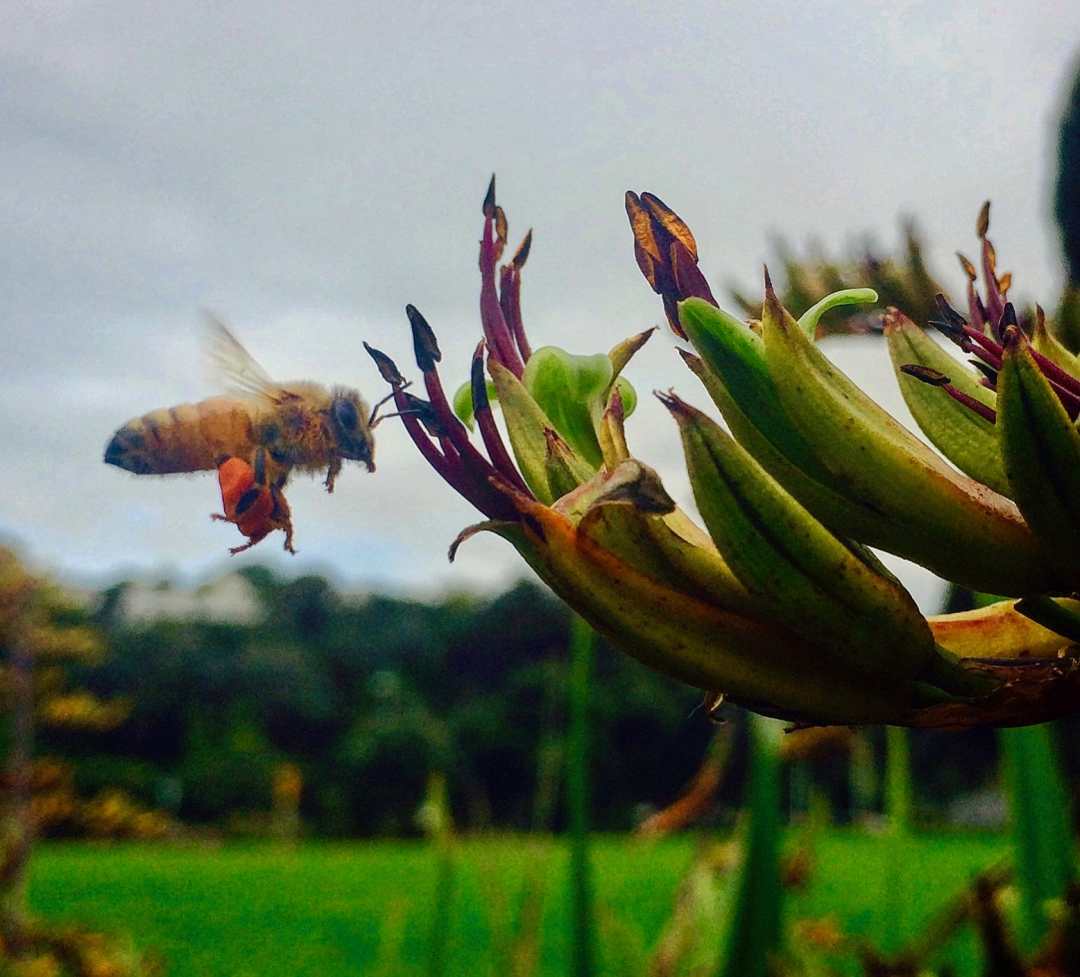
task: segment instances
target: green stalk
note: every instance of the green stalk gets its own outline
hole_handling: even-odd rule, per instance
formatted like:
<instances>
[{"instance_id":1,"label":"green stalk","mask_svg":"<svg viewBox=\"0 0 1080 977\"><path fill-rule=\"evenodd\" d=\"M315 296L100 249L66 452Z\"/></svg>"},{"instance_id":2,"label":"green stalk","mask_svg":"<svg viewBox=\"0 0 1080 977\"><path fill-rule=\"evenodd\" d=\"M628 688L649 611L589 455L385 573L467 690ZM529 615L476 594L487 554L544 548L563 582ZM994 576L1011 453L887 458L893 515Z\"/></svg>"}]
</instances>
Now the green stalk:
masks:
<instances>
[{"instance_id":1,"label":"green stalk","mask_svg":"<svg viewBox=\"0 0 1080 977\"><path fill-rule=\"evenodd\" d=\"M852 739L849 762L850 805L852 823L860 826L875 808L875 801L878 785L873 746L869 740L866 730L856 730Z\"/></svg>"},{"instance_id":2,"label":"green stalk","mask_svg":"<svg viewBox=\"0 0 1080 977\"><path fill-rule=\"evenodd\" d=\"M453 829L445 776L436 773L430 780L425 806L428 822L427 827L436 855L436 877L432 911L427 972L428 977L443 977L447 972L456 869L454 855Z\"/></svg>"},{"instance_id":3,"label":"green stalk","mask_svg":"<svg viewBox=\"0 0 1080 977\"><path fill-rule=\"evenodd\" d=\"M913 787L910 763L910 747L908 731L901 727L886 727L886 813L891 831L898 836L910 834L913 822Z\"/></svg>"},{"instance_id":4,"label":"green stalk","mask_svg":"<svg viewBox=\"0 0 1080 977\"><path fill-rule=\"evenodd\" d=\"M904 917L907 904L908 877L905 872L906 852L913 822L913 786L910 762L910 743L908 730L891 726L886 729L885 811L888 827L887 845L889 856L883 877L886 887L883 899L886 910L883 914L885 921L883 947L888 952L896 952L901 945Z\"/></svg>"},{"instance_id":5,"label":"green stalk","mask_svg":"<svg viewBox=\"0 0 1080 977\"><path fill-rule=\"evenodd\" d=\"M999 736L1010 813L1013 855L1021 897L1018 933L1021 947L1026 954L1034 951L1045 938L1050 921L1047 911L1048 901L1062 898L1074 874L1074 844L1071 832L1067 794L1051 725L1000 730Z\"/></svg>"},{"instance_id":6,"label":"green stalk","mask_svg":"<svg viewBox=\"0 0 1080 977\"><path fill-rule=\"evenodd\" d=\"M752 713L747 713L749 740L748 822L743 843L743 856L733 903L726 926L725 941L717 972L718 977L766 977L770 958L780 948L782 891L780 868L781 820L780 811L782 778L779 746L783 724Z\"/></svg>"},{"instance_id":7,"label":"green stalk","mask_svg":"<svg viewBox=\"0 0 1080 977\"><path fill-rule=\"evenodd\" d=\"M594 638L591 628L580 616L573 615L571 620L569 689L570 723L567 761L570 849L571 977L592 977L595 971L594 935L591 868L589 846L590 766L588 711L590 675Z\"/></svg>"}]
</instances>

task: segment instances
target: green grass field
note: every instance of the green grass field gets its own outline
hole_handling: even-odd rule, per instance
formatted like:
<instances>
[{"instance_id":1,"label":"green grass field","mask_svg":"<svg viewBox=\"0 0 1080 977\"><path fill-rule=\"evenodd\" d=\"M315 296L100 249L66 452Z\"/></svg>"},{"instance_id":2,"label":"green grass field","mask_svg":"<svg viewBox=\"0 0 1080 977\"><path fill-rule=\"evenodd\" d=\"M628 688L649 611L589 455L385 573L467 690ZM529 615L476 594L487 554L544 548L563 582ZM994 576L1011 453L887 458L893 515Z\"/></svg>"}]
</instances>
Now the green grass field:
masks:
<instances>
[{"instance_id":1,"label":"green grass field","mask_svg":"<svg viewBox=\"0 0 1080 977\"><path fill-rule=\"evenodd\" d=\"M167 960L171 977L331 977L362 974L380 977L425 973L436 865L432 850L418 841L335 844L310 843L293 850L268 846L184 847L123 845L49 844L40 846L33 862L30 895L33 910L53 918L77 920L106 929L133 933L139 946L156 948ZM898 849L883 839L833 830L818 841L811 886L792 897L788 910L796 916L834 915L850 931L882 940L910 933L979 869L1003 853L1001 840L984 836L924 836ZM539 974L564 975L567 959L564 851L558 839L517 836L462 840L458 847L448 975L489 975L498 941L519 909L528 878L536 878L544 892ZM596 840L594 858L603 973L629 977L628 960L639 960L654 943L670 911L675 890L694 853L694 840L684 837L652 844L610 835ZM962 939L951 952L962 974L972 973L971 941Z\"/></svg>"}]
</instances>

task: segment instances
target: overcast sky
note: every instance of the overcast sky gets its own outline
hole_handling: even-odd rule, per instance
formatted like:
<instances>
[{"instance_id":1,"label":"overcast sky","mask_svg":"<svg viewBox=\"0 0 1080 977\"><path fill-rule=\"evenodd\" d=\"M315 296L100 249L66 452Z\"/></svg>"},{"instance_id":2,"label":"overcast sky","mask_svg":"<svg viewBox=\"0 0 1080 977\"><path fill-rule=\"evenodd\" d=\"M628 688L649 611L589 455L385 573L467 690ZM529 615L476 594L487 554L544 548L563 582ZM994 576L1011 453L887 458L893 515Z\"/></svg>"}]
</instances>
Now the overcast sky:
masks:
<instances>
[{"instance_id":1,"label":"overcast sky","mask_svg":"<svg viewBox=\"0 0 1080 977\"><path fill-rule=\"evenodd\" d=\"M525 316L532 340L595 353L660 320L659 304L636 271L621 199L626 188L657 192L692 224L712 282L755 282L776 230L801 243L815 236L835 249L864 231L893 246L900 212L918 215L940 267L952 275L954 248L974 251L972 225L980 201L992 197L994 238L1021 294L1052 301L1062 276L1050 214L1053 145L1063 89L1080 50L1080 4L904 3L700 3L667 4L303 3L8 2L0 6L0 197L2 535L16 540L38 565L101 580L152 567L192 580L226 564L224 548L241 541L234 529L206 518L220 504L212 474L152 480L103 465L100 452L112 431L134 414L215 393L200 363L200 308L216 310L274 376L355 384L373 400L383 388L360 343L364 338L411 366L403 305L415 302L440 334L448 382L462 380L478 334L476 248L484 184L495 169L513 243L532 225L536 239L525 277ZM290 488L300 556L283 554L279 534L232 562L332 571L348 585L431 589L497 584L522 571L510 547L498 540L473 540L450 568L445 545L475 515L426 468L393 421L379 430L377 475L347 467L332 497L305 479ZM630 433L638 454L661 469L676 496L687 493L673 425L646 397ZM630 374L641 392L673 384L695 401L705 401L661 334L643 352ZM879 349L872 359L847 351L844 361L892 404L897 401Z\"/></svg>"}]
</instances>

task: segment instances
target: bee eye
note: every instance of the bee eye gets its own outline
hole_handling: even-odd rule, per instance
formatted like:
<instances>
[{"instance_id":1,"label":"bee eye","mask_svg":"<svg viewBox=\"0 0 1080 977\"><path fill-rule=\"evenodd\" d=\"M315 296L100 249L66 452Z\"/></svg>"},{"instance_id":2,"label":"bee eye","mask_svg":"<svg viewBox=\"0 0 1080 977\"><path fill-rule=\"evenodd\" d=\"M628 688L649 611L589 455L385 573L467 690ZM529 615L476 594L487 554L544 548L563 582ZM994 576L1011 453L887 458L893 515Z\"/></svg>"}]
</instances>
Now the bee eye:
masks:
<instances>
[{"instance_id":1,"label":"bee eye","mask_svg":"<svg viewBox=\"0 0 1080 977\"><path fill-rule=\"evenodd\" d=\"M334 417L339 426L346 430L355 430L358 425L358 414L355 406L351 401L345 400L340 400L334 403L333 409Z\"/></svg>"}]
</instances>

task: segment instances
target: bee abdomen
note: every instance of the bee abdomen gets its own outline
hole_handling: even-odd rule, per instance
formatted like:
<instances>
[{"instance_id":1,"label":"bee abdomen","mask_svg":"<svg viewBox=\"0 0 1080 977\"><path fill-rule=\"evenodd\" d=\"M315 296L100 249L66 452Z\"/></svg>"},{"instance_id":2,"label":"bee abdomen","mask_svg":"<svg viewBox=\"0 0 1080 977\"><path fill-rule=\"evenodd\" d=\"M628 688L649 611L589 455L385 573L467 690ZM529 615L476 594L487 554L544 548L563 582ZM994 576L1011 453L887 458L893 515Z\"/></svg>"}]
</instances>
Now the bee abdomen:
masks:
<instances>
[{"instance_id":1,"label":"bee abdomen","mask_svg":"<svg viewBox=\"0 0 1080 977\"><path fill-rule=\"evenodd\" d=\"M243 403L227 398L212 398L201 402L160 409L131 420L117 431L105 449L104 461L137 474L166 474L215 469L223 455L247 456L252 450L252 421Z\"/></svg>"}]
</instances>

